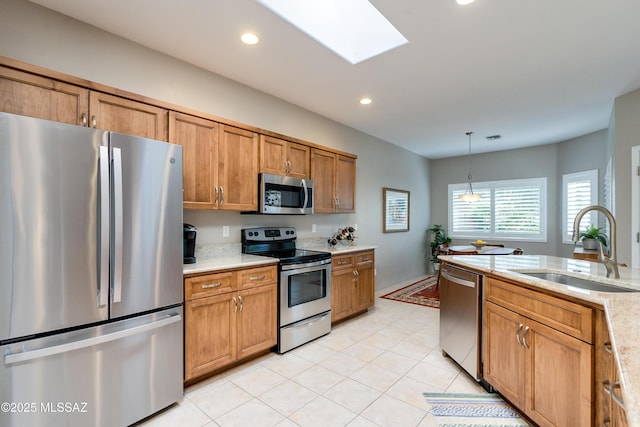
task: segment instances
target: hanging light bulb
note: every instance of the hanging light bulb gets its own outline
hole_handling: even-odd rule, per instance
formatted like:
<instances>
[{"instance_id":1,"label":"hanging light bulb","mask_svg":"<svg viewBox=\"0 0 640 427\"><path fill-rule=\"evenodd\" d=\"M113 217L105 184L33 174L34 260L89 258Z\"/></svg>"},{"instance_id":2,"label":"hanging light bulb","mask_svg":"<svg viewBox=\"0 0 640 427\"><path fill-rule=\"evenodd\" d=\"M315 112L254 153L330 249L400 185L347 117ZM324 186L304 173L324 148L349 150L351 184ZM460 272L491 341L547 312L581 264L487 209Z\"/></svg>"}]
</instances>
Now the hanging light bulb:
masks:
<instances>
[{"instance_id":1,"label":"hanging light bulb","mask_svg":"<svg viewBox=\"0 0 640 427\"><path fill-rule=\"evenodd\" d=\"M478 201L481 197L481 195L473 192L472 186L471 163L471 136L474 132L465 132L468 137L468 141L469 146L468 157L469 170L468 177L468 184L466 190L464 194L459 195L459 199L466 202L471 202Z\"/></svg>"}]
</instances>

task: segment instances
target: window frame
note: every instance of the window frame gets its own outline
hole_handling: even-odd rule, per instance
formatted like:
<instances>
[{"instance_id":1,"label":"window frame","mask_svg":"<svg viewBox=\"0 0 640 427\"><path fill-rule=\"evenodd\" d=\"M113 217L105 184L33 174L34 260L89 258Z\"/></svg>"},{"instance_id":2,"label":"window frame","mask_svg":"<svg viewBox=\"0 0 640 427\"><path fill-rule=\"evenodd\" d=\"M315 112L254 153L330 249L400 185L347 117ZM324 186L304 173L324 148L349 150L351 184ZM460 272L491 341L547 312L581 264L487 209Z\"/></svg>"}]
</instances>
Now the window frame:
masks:
<instances>
[{"instance_id":1,"label":"window frame","mask_svg":"<svg viewBox=\"0 0 640 427\"><path fill-rule=\"evenodd\" d=\"M568 187L570 183L582 181L590 181L590 205L597 205L599 200L598 187L599 182L598 177L598 168L591 170L583 171L567 174L563 174L562 179L562 215L561 219L562 227L562 243L574 245L576 243L571 239L573 230L567 220L569 214L568 199ZM598 224L597 212L594 211L587 214L587 218L583 218L580 225L585 229L591 224Z\"/></svg>"},{"instance_id":2,"label":"window frame","mask_svg":"<svg viewBox=\"0 0 640 427\"><path fill-rule=\"evenodd\" d=\"M547 242L547 177L537 177L535 178L526 178L494 181L476 182L473 183L474 192L480 192L484 194L488 191L490 199L490 232L484 232L461 233L454 230L453 226L454 206L454 192L464 192L467 186L467 183L448 184L448 227L450 237L458 239L476 239L481 238L487 240L512 241L533 242ZM540 232L533 234L496 233L495 228L495 218L496 214L495 199L495 190L508 188L519 187L517 186L526 187L537 186L540 190L539 210L540 224Z\"/></svg>"}]
</instances>

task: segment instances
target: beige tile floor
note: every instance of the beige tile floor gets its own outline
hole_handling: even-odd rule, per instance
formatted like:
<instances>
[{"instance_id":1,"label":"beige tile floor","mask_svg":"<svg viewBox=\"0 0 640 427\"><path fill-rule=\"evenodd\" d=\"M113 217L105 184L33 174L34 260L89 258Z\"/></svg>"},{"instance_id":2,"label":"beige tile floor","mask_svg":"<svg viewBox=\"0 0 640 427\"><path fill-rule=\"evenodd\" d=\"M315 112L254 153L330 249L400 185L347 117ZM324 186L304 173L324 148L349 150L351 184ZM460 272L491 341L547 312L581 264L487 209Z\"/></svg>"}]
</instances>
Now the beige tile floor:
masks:
<instances>
[{"instance_id":1,"label":"beige tile floor","mask_svg":"<svg viewBox=\"0 0 640 427\"><path fill-rule=\"evenodd\" d=\"M272 353L194 385L185 390L184 398L177 404L143 423L145 427L170 427L295 426L341 426L362 427L366 426L421 427L437 425L423 397L422 392L458 392L481 393L482 389L452 362L443 356L439 347L439 310L421 306L376 298L375 306L365 314L335 326L330 334L282 355ZM413 281L408 281L377 292L378 297Z\"/></svg>"}]
</instances>

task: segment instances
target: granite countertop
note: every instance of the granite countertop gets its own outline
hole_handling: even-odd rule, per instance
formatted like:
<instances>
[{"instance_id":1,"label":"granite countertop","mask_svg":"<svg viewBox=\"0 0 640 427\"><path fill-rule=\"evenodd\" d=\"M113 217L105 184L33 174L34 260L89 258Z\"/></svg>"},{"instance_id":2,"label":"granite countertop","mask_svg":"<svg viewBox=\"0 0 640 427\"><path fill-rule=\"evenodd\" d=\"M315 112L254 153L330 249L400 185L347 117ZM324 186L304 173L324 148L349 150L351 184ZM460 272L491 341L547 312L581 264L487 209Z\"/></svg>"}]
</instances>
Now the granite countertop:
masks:
<instances>
[{"instance_id":1,"label":"granite countertop","mask_svg":"<svg viewBox=\"0 0 640 427\"><path fill-rule=\"evenodd\" d=\"M373 250L377 248L377 246L367 245L344 245L340 244L332 247L326 245L321 247L307 247L306 249L322 251L329 252L333 255L338 255L368 250Z\"/></svg>"},{"instance_id":2,"label":"granite countertop","mask_svg":"<svg viewBox=\"0 0 640 427\"><path fill-rule=\"evenodd\" d=\"M640 321L640 269L620 268L620 279L606 278L606 270L603 264L588 261L539 255L495 256L459 256L440 256L441 260L454 264L507 279L511 279L537 288L549 290L603 306L606 316L613 349L618 366L622 388L622 396L625 403L628 425L632 427L640 427L640 339L635 331ZM560 273L597 281L603 283L635 290L639 292L610 293L583 290L521 274L530 272L543 272Z\"/></svg>"},{"instance_id":3,"label":"granite countertop","mask_svg":"<svg viewBox=\"0 0 640 427\"><path fill-rule=\"evenodd\" d=\"M277 258L267 257L243 254L228 254L230 255L196 258L196 263L192 264L183 264L183 275L202 273L213 272L226 269L252 267L279 263Z\"/></svg>"},{"instance_id":4,"label":"granite countertop","mask_svg":"<svg viewBox=\"0 0 640 427\"><path fill-rule=\"evenodd\" d=\"M210 256L197 257L195 264L183 264L183 275L212 272L234 268L240 268L264 265L274 264L278 262L277 258L268 257L244 254L240 253L227 253ZM328 252L333 255L337 255L367 250L373 250L378 246L366 245L339 245L331 247L324 245L305 245L298 247L301 249L307 249Z\"/></svg>"}]
</instances>

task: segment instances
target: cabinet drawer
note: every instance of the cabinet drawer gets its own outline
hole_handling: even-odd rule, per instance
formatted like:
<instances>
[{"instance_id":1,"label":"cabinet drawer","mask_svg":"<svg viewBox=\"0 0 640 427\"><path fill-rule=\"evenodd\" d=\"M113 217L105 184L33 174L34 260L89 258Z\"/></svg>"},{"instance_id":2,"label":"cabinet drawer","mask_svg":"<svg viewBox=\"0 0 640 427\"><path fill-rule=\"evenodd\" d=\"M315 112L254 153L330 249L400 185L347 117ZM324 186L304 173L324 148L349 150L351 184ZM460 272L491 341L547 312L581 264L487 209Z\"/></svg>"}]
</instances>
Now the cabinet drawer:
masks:
<instances>
[{"instance_id":1,"label":"cabinet drawer","mask_svg":"<svg viewBox=\"0 0 640 427\"><path fill-rule=\"evenodd\" d=\"M343 255L339 256L334 256L332 259L332 270L337 270L349 268L353 268L354 264L354 259L353 255Z\"/></svg>"},{"instance_id":2,"label":"cabinet drawer","mask_svg":"<svg viewBox=\"0 0 640 427\"><path fill-rule=\"evenodd\" d=\"M355 262L358 267L361 267L373 264L374 262L374 252L363 252L365 253L360 253L355 255Z\"/></svg>"},{"instance_id":3,"label":"cabinet drawer","mask_svg":"<svg viewBox=\"0 0 640 427\"><path fill-rule=\"evenodd\" d=\"M593 343L593 309L552 296L491 278L487 278L485 289L485 300L489 301L523 315L588 343Z\"/></svg>"},{"instance_id":4,"label":"cabinet drawer","mask_svg":"<svg viewBox=\"0 0 640 427\"><path fill-rule=\"evenodd\" d=\"M277 282L277 267L274 265L270 266L240 270L238 273L239 276L238 281L238 289L245 289Z\"/></svg>"},{"instance_id":5,"label":"cabinet drawer","mask_svg":"<svg viewBox=\"0 0 640 427\"><path fill-rule=\"evenodd\" d=\"M230 271L232 272L225 272L210 274L188 278L185 279L185 301L187 301L234 291L235 277L236 272Z\"/></svg>"}]
</instances>

